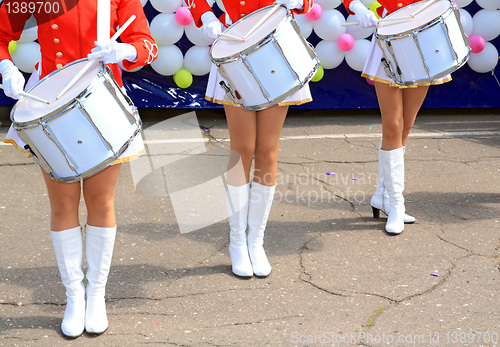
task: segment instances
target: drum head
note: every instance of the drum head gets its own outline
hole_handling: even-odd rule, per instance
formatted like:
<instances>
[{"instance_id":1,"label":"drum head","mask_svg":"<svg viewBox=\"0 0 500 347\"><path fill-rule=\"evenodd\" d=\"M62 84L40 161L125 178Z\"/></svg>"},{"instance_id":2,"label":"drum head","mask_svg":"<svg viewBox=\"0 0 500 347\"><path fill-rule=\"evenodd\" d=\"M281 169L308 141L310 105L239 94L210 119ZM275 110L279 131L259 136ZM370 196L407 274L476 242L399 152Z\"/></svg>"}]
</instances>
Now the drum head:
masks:
<instances>
[{"instance_id":1,"label":"drum head","mask_svg":"<svg viewBox=\"0 0 500 347\"><path fill-rule=\"evenodd\" d=\"M281 7L275 12L250 35L245 42L241 42L229 40L219 37L214 43L210 51L210 54L213 59L229 58L254 46L274 31L286 16L288 11L283 7ZM241 38L247 36L248 32L265 16L274 9L274 6L267 6L256 11L244 17L229 27L224 33Z\"/></svg>"},{"instance_id":2,"label":"drum head","mask_svg":"<svg viewBox=\"0 0 500 347\"><path fill-rule=\"evenodd\" d=\"M437 0L432 4L419 13L411 20L399 22L387 21L380 23L377 28L377 34L382 35L395 35L419 28L439 17L448 9L453 5L447 0ZM385 18L390 19L401 18L405 18L409 17L419 10L419 8L426 5L430 0L414 3L392 13Z\"/></svg>"},{"instance_id":3,"label":"drum head","mask_svg":"<svg viewBox=\"0 0 500 347\"><path fill-rule=\"evenodd\" d=\"M100 63L95 61L90 69L88 69L78 81L58 100L55 99L77 73L81 71L86 65L88 61L87 58L70 63L61 69L53 72L45 77L32 87L27 93L41 98L50 102L50 105L25 97L20 99L13 108L11 114L11 118L14 123L28 123L31 121L36 120L53 112L63 107L69 103L90 85L91 81L95 78L100 68Z\"/></svg>"}]
</instances>

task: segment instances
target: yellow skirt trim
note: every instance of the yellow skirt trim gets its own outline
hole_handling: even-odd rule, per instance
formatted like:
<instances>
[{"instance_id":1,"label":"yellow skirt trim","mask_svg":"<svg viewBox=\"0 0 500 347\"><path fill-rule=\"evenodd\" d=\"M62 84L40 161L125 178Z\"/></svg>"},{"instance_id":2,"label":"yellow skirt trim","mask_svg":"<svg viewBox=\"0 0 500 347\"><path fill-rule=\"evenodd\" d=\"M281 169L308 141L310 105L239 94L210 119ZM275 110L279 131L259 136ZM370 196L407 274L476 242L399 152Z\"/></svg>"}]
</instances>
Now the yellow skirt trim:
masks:
<instances>
[{"instance_id":1,"label":"yellow skirt trim","mask_svg":"<svg viewBox=\"0 0 500 347\"><path fill-rule=\"evenodd\" d=\"M237 107L241 107L241 105L230 101L220 100L205 96L205 99L210 102ZM312 102L313 98L310 98L299 101L282 102L278 103L279 106L300 105L305 103Z\"/></svg>"},{"instance_id":2,"label":"yellow skirt trim","mask_svg":"<svg viewBox=\"0 0 500 347\"><path fill-rule=\"evenodd\" d=\"M421 86L439 85L443 84L452 80L452 77L450 76L446 78L423 84L415 86L402 86L393 82L389 80L378 78L374 76L368 75L364 73L362 73L362 77L368 78L374 81L387 84L391 86L391 87L408 88L415 88Z\"/></svg>"},{"instance_id":3,"label":"yellow skirt trim","mask_svg":"<svg viewBox=\"0 0 500 347\"><path fill-rule=\"evenodd\" d=\"M129 161L134 160L139 158L139 156L147 152L143 148L138 154L122 158L117 159L117 160L110 164L110 165L114 165L123 163Z\"/></svg>"}]
</instances>

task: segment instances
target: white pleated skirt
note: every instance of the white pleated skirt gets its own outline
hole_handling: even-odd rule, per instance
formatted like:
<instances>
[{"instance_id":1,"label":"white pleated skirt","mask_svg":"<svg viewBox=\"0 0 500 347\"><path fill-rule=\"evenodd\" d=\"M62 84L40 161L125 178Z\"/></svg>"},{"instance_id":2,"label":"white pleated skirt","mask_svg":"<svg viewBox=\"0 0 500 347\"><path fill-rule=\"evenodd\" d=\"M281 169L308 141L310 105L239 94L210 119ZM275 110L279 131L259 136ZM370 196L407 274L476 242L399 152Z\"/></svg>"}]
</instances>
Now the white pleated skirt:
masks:
<instances>
[{"instance_id":1,"label":"white pleated skirt","mask_svg":"<svg viewBox=\"0 0 500 347\"><path fill-rule=\"evenodd\" d=\"M241 105L233 101L226 93L224 89L220 84L222 80L228 85L227 80L219 73L216 65L213 62L211 68L209 75L206 92L205 99L211 102L219 104L241 107ZM303 86L303 87L293 94L277 104L280 106L298 105L313 101L308 83Z\"/></svg>"}]
</instances>

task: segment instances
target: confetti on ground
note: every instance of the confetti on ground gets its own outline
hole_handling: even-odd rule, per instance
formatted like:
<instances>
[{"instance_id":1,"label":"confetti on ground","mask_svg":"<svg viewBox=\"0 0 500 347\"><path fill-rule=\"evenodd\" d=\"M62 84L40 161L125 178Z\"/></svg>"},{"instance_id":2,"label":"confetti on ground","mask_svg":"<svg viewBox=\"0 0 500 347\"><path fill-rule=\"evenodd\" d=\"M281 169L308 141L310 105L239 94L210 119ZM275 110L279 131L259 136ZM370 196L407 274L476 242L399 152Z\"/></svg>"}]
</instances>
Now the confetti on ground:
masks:
<instances>
[{"instance_id":1,"label":"confetti on ground","mask_svg":"<svg viewBox=\"0 0 500 347\"><path fill-rule=\"evenodd\" d=\"M352 177L352 180L358 180L358 177L354 177L356 176Z\"/></svg>"},{"instance_id":2,"label":"confetti on ground","mask_svg":"<svg viewBox=\"0 0 500 347\"><path fill-rule=\"evenodd\" d=\"M206 129L203 131L208 132L209 132L209 129Z\"/></svg>"},{"instance_id":3,"label":"confetti on ground","mask_svg":"<svg viewBox=\"0 0 500 347\"><path fill-rule=\"evenodd\" d=\"M440 277L440 275L436 273L431 273L431 276Z\"/></svg>"},{"instance_id":4,"label":"confetti on ground","mask_svg":"<svg viewBox=\"0 0 500 347\"><path fill-rule=\"evenodd\" d=\"M374 127L372 126L367 127L370 129L371 129Z\"/></svg>"},{"instance_id":5,"label":"confetti on ground","mask_svg":"<svg viewBox=\"0 0 500 347\"><path fill-rule=\"evenodd\" d=\"M327 172L326 175L335 175L335 172Z\"/></svg>"},{"instance_id":6,"label":"confetti on ground","mask_svg":"<svg viewBox=\"0 0 500 347\"><path fill-rule=\"evenodd\" d=\"M426 147L428 146L424 146L424 149L428 148Z\"/></svg>"}]
</instances>

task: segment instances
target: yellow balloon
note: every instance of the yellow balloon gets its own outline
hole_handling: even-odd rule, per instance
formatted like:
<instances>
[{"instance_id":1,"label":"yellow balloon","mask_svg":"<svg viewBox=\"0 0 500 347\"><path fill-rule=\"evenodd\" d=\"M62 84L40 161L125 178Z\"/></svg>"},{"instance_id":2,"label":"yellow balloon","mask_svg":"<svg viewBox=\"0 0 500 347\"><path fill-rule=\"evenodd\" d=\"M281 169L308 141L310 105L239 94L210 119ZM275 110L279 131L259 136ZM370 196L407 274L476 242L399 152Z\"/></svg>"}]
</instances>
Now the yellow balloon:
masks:
<instances>
[{"instance_id":1,"label":"yellow balloon","mask_svg":"<svg viewBox=\"0 0 500 347\"><path fill-rule=\"evenodd\" d=\"M377 12L377 9L382 6L378 1L375 1L370 5L369 10L370 10L375 13L376 17L379 18L380 18L380 17Z\"/></svg>"},{"instance_id":2,"label":"yellow balloon","mask_svg":"<svg viewBox=\"0 0 500 347\"><path fill-rule=\"evenodd\" d=\"M9 53L13 53L16 50L17 46L17 42L12 40L12 42L11 40L8 46L8 51Z\"/></svg>"},{"instance_id":3,"label":"yellow balloon","mask_svg":"<svg viewBox=\"0 0 500 347\"><path fill-rule=\"evenodd\" d=\"M317 82L321 80L323 78L324 74L324 70L322 66L320 65L316 73L312 79L313 82Z\"/></svg>"},{"instance_id":4,"label":"yellow balloon","mask_svg":"<svg viewBox=\"0 0 500 347\"><path fill-rule=\"evenodd\" d=\"M193 81L193 77L191 73L187 70L186 69L182 69L173 75L173 77L174 81L178 87L183 88L187 88L191 85Z\"/></svg>"}]
</instances>

